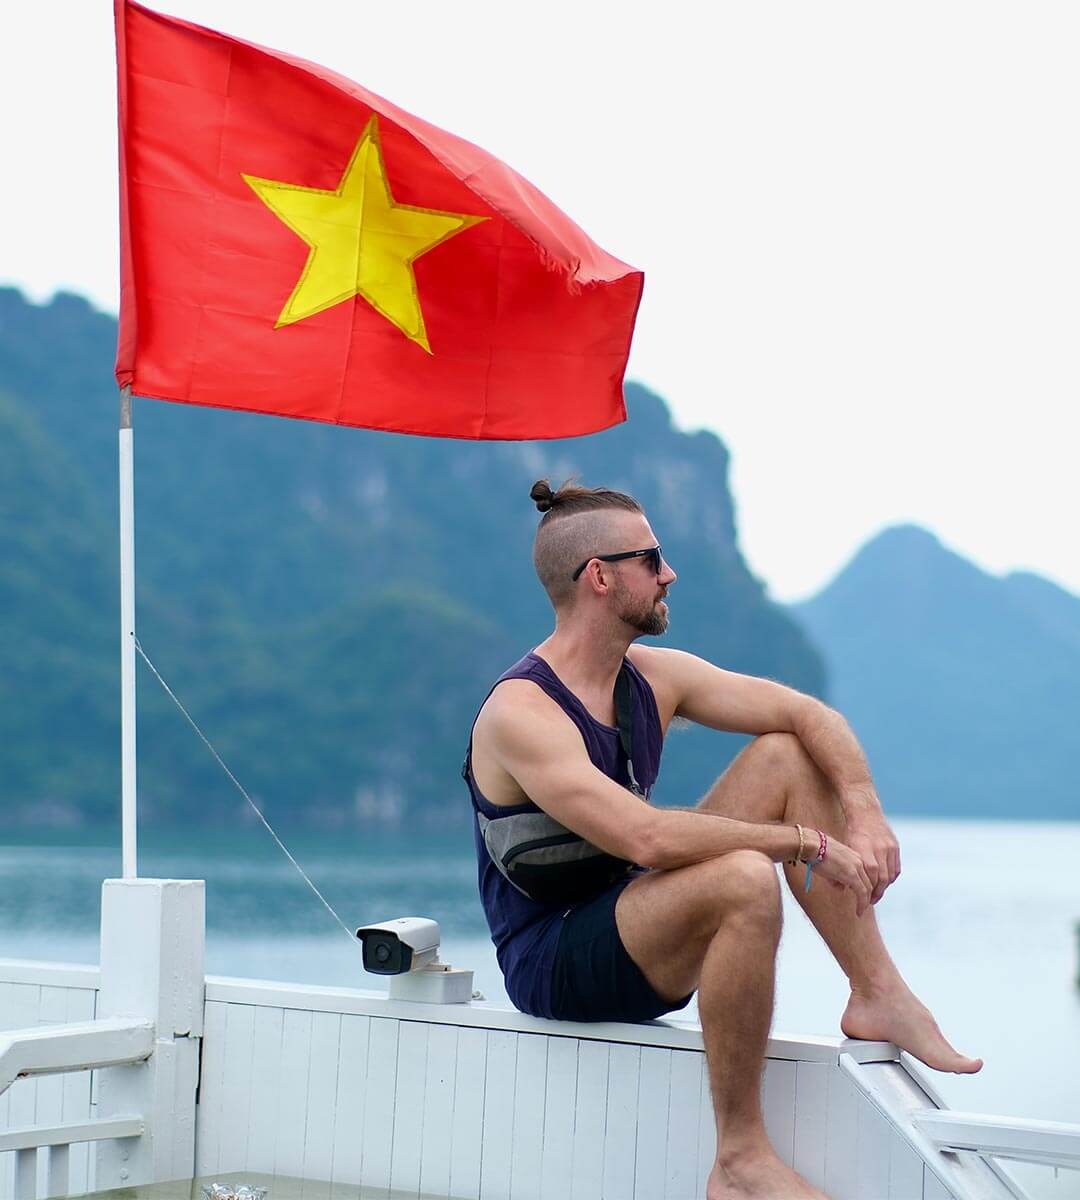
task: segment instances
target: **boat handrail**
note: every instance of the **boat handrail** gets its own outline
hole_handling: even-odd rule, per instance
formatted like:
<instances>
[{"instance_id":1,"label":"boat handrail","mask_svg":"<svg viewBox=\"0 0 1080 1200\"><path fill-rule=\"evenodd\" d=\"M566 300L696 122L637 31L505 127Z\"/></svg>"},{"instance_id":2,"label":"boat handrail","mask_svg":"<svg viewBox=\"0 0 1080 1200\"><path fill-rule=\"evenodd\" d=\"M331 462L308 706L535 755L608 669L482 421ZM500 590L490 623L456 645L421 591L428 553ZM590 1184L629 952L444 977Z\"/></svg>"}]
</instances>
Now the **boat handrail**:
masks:
<instances>
[{"instance_id":1,"label":"boat handrail","mask_svg":"<svg viewBox=\"0 0 1080 1200\"><path fill-rule=\"evenodd\" d=\"M988 1156L1080 1170L1080 1125L1053 1121L964 1112L924 1109L910 1113L912 1122L942 1150L957 1152L974 1152L984 1157Z\"/></svg>"},{"instance_id":2,"label":"boat handrail","mask_svg":"<svg viewBox=\"0 0 1080 1200\"><path fill-rule=\"evenodd\" d=\"M0 1036L0 1096L4 1093L16 1079L23 1076L53 1074L138 1062L150 1058L154 1044L154 1024L144 1019L110 1018L76 1023L40 1026L4 1032Z\"/></svg>"},{"instance_id":3,"label":"boat handrail","mask_svg":"<svg viewBox=\"0 0 1080 1200\"><path fill-rule=\"evenodd\" d=\"M146 1061L154 1051L154 1023L143 1019L111 1018L6 1031L0 1035L0 1096L19 1078L52 1075ZM139 1115L46 1126L33 1126L0 1132L0 1152L15 1151L14 1200L34 1200L37 1194L37 1163L39 1150L46 1149L46 1195L54 1196L67 1195L70 1181L69 1146L81 1142L137 1137L145 1132L145 1119Z\"/></svg>"}]
</instances>

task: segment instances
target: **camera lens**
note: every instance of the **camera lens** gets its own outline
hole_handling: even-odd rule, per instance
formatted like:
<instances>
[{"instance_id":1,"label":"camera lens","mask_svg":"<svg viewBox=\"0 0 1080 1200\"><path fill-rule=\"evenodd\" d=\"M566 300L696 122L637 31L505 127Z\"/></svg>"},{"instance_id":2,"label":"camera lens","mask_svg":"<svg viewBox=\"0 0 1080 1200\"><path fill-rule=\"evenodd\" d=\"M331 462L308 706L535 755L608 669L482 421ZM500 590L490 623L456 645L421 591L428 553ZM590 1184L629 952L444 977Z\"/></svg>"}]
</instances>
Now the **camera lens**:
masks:
<instances>
[{"instance_id":1,"label":"camera lens","mask_svg":"<svg viewBox=\"0 0 1080 1200\"><path fill-rule=\"evenodd\" d=\"M376 946L374 953L375 960L382 965L386 964L391 957L391 948L385 943L381 943Z\"/></svg>"}]
</instances>

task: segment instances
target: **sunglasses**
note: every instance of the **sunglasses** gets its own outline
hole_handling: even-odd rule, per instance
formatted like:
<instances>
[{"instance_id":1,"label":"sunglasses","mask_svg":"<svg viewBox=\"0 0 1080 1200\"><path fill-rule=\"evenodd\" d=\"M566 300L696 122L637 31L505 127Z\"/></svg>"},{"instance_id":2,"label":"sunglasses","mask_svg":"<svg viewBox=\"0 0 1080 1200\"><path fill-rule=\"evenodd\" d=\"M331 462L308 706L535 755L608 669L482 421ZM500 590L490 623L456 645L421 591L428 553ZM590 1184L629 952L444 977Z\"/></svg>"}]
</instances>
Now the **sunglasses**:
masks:
<instances>
[{"instance_id":1,"label":"sunglasses","mask_svg":"<svg viewBox=\"0 0 1080 1200\"><path fill-rule=\"evenodd\" d=\"M656 575L660 575L662 568L662 551L659 544L645 549L606 555L595 555L581 564L574 572L572 576L572 581L577 581L589 563L595 559L605 562L614 562L636 558L649 558Z\"/></svg>"}]
</instances>

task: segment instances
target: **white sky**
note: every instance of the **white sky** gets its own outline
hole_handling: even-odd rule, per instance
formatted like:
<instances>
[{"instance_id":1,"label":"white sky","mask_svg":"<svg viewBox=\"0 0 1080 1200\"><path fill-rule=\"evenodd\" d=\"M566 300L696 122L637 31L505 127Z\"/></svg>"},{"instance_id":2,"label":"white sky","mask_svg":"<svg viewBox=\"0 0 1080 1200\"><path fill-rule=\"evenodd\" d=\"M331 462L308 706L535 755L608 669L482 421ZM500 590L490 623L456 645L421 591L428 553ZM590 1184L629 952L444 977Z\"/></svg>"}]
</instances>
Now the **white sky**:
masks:
<instances>
[{"instance_id":1,"label":"white sky","mask_svg":"<svg viewBox=\"0 0 1080 1200\"><path fill-rule=\"evenodd\" d=\"M1080 592L1078 437L1080 286L1080 8L1070 0L743 1L709 4L550 0L530 7L495 0L267 3L263 0L161 0L166 11L330 65L404 107L499 154L550 195L604 247L647 273L630 372L666 397L681 427L714 429L731 449L741 543L752 567L782 600L816 591L866 538L890 522L917 521L990 570L1030 567ZM109 0L54 0L11 7L0 21L0 101L4 112L1 277L42 300L64 286L115 312L117 284L114 64Z\"/></svg>"}]
</instances>

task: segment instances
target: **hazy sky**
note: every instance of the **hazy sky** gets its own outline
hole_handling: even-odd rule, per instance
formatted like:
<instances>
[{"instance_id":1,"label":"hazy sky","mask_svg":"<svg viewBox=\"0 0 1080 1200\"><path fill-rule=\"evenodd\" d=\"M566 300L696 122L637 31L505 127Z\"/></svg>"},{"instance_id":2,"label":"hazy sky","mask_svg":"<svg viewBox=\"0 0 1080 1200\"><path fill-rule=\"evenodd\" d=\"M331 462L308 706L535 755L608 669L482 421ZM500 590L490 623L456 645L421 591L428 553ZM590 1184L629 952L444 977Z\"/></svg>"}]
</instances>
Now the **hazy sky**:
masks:
<instances>
[{"instance_id":1,"label":"hazy sky","mask_svg":"<svg viewBox=\"0 0 1080 1200\"><path fill-rule=\"evenodd\" d=\"M714 4L544 3L316 0L293 6L256 0L168 0L166 11L321 62L506 159L560 204L604 247L647 273L630 374L665 395L681 427L715 429L730 447L742 547L752 567L782 600L813 592L869 536L888 523L916 520L989 569L1032 568L1080 592L1078 440L1080 293L1080 7L1073 2L756 0ZM4 161L0 276L41 299L64 286L116 311L115 114L111 5L107 0L54 0L8 8L0 39Z\"/></svg>"}]
</instances>

